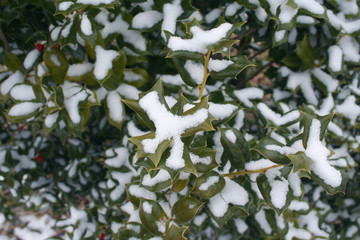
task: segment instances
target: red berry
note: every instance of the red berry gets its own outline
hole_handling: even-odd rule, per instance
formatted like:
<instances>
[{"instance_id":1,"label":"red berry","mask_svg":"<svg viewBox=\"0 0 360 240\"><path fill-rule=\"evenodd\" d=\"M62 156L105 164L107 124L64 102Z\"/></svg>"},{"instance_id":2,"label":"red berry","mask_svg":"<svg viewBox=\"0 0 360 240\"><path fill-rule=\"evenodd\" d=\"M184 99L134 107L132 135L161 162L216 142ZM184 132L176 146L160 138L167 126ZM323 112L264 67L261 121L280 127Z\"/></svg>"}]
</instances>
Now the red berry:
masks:
<instances>
[{"instance_id":1,"label":"red berry","mask_svg":"<svg viewBox=\"0 0 360 240\"><path fill-rule=\"evenodd\" d=\"M59 48L60 46L60 44L55 44L57 45L53 45L53 48Z\"/></svg>"},{"instance_id":2,"label":"red berry","mask_svg":"<svg viewBox=\"0 0 360 240\"><path fill-rule=\"evenodd\" d=\"M19 124L18 127L19 131L22 131L24 128L25 127L21 124Z\"/></svg>"},{"instance_id":3,"label":"red berry","mask_svg":"<svg viewBox=\"0 0 360 240\"><path fill-rule=\"evenodd\" d=\"M100 237L100 240L104 240L106 236L105 233L102 233Z\"/></svg>"},{"instance_id":4,"label":"red berry","mask_svg":"<svg viewBox=\"0 0 360 240\"><path fill-rule=\"evenodd\" d=\"M44 45L40 43L39 43L37 44L36 45L36 49L41 52L44 50Z\"/></svg>"},{"instance_id":5,"label":"red berry","mask_svg":"<svg viewBox=\"0 0 360 240\"><path fill-rule=\"evenodd\" d=\"M42 163L43 161L43 157L41 155L37 155L35 158L35 159L38 163Z\"/></svg>"}]
</instances>

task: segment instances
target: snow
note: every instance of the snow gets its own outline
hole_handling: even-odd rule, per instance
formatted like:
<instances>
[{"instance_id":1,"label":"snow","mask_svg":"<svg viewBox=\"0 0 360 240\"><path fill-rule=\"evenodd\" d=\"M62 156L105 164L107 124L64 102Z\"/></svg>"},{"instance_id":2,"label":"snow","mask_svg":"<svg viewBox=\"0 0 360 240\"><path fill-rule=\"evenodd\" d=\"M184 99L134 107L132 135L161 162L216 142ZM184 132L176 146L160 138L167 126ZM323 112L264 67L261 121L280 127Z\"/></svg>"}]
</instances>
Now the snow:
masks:
<instances>
[{"instance_id":1,"label":"snow","mask_svg":"<svg viewBox=\"0 0 360 240\"><path fill-rule=\"evenodd\" d=\"M220 217L224 216L224 215L228 209L228 205L231 204L242 206L249 202L249 196L247 192L244 188L234 181L231 180L227 178L225 178L226 185L222 191L210 199L208 205L209 209L215 217Z\"/></svg>"},{"instance_id":2,"label":"snow","mask_svg":"<svg viewBox=\"0 0 360 240\"><path fill-rule=\"evenodd\" d=\"M24 61L23 65L25 69L29 69L33 66L35 62L38 58L40 56L40 52L36 49L34 49L28 53L25 58Z\"/></svg>"},{"instance_id":3,"label":"snow","mask_svg":"<svg viewBox=\"0 0 360 240\"><path fill-rule=\"evenodd\" d=\"M283 91L278 88L277 88L275 89L274 90L273 95L272 95L275 101L279 101L281 100L289 97L293 95L291 93L287 91Z\"/></svg>"},{"instance_id":4,"label":"snow","mask_svg":"<svg viewBox=\"0 0 360 240\"><path fill-rule=\"evenodd\" d=\"M210 30L206 31L202 30L199 26L194 26L190 28L190 32L192 33L193 37L192 39L181 39L180 37L174 36L170 37L168 42L168 46L171 50L176 51L181 51L198 52L203 54L207 54L207 47L212 44L213 44L226 37L227 32L232 28L232 24L228 23L224 23L219 26Z\"/></svg>"},{"instance_id":5,"label":"snow","mask_svg":"<svg viewBox=\"0 0 360 240\"><path fill-rule=\"evenodd\" d=\"M331 77L332 76L326 73L320 69L318 68L316 68L312 70L312 72L313 76L319 80L319 81L323 83L326 88L328 92L332 93L333 92L337 89L339 85L339 81Z\"/></svg>"},{"instance_id":6,"label":"snow","mask_svg":"<svg viewBox=\"0 0 360 240\"><path fill-rule=\"evenodd\" d=\"M340 29L344 32L351 34L358 32L360 30L359 23L360 25L360 21L359 19L352 21L347 21L343 15L342 13L334 14L335 13L331 10L327 10L327 14L329 21L329 22L335 29L340 30Z\"/></svg>"},{"instance_id":7,"label":"snow","mask_svg":"<svg viewBox=\"0 0 360 240\"><path fill-rule=\"evenodd\" d=\"M142 185L149 187L152 187L159 183L169 181L167 180L171 180L170 174L166 171L161 169L155 176L151 178L150 174L145 174L142 180Z\"/></svg>"},{"instance_id":8,"label":"snow","mask_svg":"<svg viewBox=\"0 0 360 240\"><path fill-rule=\"evenodd\" d=\"M111 91L108 93L106 98L108 110L109 110L109 115L110 119L118 123L120 123L123 121L124 117L124 111L120 96L118 92L114 90L115 91Z\"/></svg>"},{"instance_id":9,"label":"snow","mask_svg":"<svg viewBox=\"0 0 360 240\"><path fill-rule=\"evenodd\" d=\"M236 115L235 120L233 127L234 128L239 130L244 126L245 112L245 111L241 109L241 111L240 109Z\"/></svg>"},{"instance_id":10,"label":"snow","mask_svg":"<svg viewBox=\"0 0 360 240\"><path fill-rule=\"evenodd\" d=\"M131 85L127 84L120 84L118 88L115 90L117 91L124 97L128 99L138 99L138 94L141 92L138 89Z\"/></svg>"},{"instance_id":11,"label":"snow","mask_svg":"<svg viewBox=\"0 0 360 240\"><path fill-rule=\"evenodd\" d=\"M57 66L60 66L61 64L57 56L58 55L52 54L50 58L53 63Z\"/></svg>"},{"instance_id":12,"label":"snow","mask_svg":"<svg viewBox=\"0 0 360 240\"><path fill-rule=\"evenodd\" d=\"M14 117L20 116L24 116L30 114L34 112L42 106L42 103L27 102L23 102L15 105L8 111L8 115Z\"/></svg>"},{"instance_id":13,"label":"snow","mask_svg":"<svg viewBox=\"0 0 360 240\"><path fill-rule=\"evenodd\" d=\"M315 19L313 17L305 15L299 15L301 16L297 16L297 23L306 25L310 25L315 23Z\"/></svg>"},{"instance_id":14,"label":"snow","mask_svg":"<svg viewBox=\"0 0 360 240\"><path fill-rule=\"evenodd\" d=\"M115 156L109 156L107 151L105 156L109 157L105 160L105 164L111 167L115 168L119 168L124 165L128 165L129 164L128 159L129 161L129 151L126 149L128 148L120 147L115 149L114 150L116 154Z\"/></svg>"},{"instance_id":15,"label":"snow","mask_svg":"<svg viewBox=\"0 0 360 240\"><path fill-rule=\"evenodd\" d=\"M219 179L219 176L213 176L209 177L206 181L207 182L202 183L199 187L198 189L202 191L207 191L209 187L210 187L219 181L220 177Z\"/></svg>"},{"instance_id":16,"label":"snow","mask_svg":"<svg viewBox=\"0 0 360 240\"><path fill-rule=\"evenodd\" d=\"M204 213L200 215L196 215L193 220L193 222L196 226L200 226L205 220L207 216L207 215L208 214Z\"/></svg>"},{"instance_id":17,"label":"snow","mask_svg":"<svg viewBox=\"0 0 360 240\"><path fill-rule=\"evenodd\" d=\"M185 162L182 158L184 145L180 138L182 133L184 133L187 129L195 127L202 123L207 119L208 115L207 109L201 109L190 115L182 116L175 115L168 111L164 105L159 100L157 92L153 91L141 98L139 102L140 107L147 113L150 119L154 122L156 129L155 139L146 139L141 142L144 148L144 152L152 154L154 153L161 142L168 139L173 139L171 152L169 157L166 161L166 166L175 170L185 166Z\"/></svg>"},{"instance_id":18,"label":"snow","mask_svg":"<svg viewBox=\"0 0 360 240\"><path fill-rule=\"evenodd\" d=\"M81 31L83 34L88 36L93 34L92 27L91 23L86 13L83 13L80 26Z\"/></svg>"},{"instance_id":19,"label":"snow","mask_svg":"<svg viewBox=\"0 0 360 240\"><path fill-rule=\"evenodd\" d=\"M280 30L282 31L276 31L274 37L275 35L275 42L279 42L284 39L286 31L284 30Z\"/></svg>"},{"instance_id":20,"label":"snow","mask_svg":"<svg viewBox=\"0 0 360 240\"><path fill-rule=\"evenodd\" d=\"M209 105L209 110L210 114L219 120L220 120L224 119L232 115L238 108L236 105L230 104L218 104L210 102Z\"/></svg>"},{"instance_id":21,"label":"snow","mask_svg":"<svg viewBox=\"0 0 360 240\"><path fill-rule=\"evenodd\" d=\"M255 219L258 223L263 231L267 234L270 235L272 231L272 229L269 223L266 218L265 211L262 209L255 214Z\"/></svg>"},{"instance_id":22,"label":"snow","mask_svg":"<svg viewBox=\"0 0 360 240\"><path fill-rule=\"evenodd\" d=\"M294 121L300 117L300 114L298 110L288 112L282 116L280 114L276 113L269 108L265 103L259 103L257 106L258 109L265 118L271 121L277 125L280 126L290 122Z\"/></svg>"},{"instance_id":23,"label":"snow","mask_svg":"<svg viewBox=\"0 0 360 240\"><path fill-rule=\"evenodd\" d=\"M291 148L286 146L282 146L271 144L270 145L266 145L265 148L266 149L272 151L276 151L283 155L291 154L295 154L296 152L297 151Z\"/></svg>"},{"instance_id":24,"label":"snow","mask_svg":"<svg viewBox=\"0 0 360 240\"><path fill-rule=\"evenodd\" d=\"M283 208L285 206L287 198L287 194L289 190L288 186L290 186L288 182L285 178L281 176L281 173L278 168L276 169L272 168L274 169L269 169L265 174L268 179L271 188L270 195L271 201L274 206L275 207L279 209Z\"/></svg>"},{"instance_id":25,"label":"snow","mask_svg":"<svg viewBox=\"0 0 360 240\"><path fill-rule=\"evenodd\" d=\"M181 74L177 74L175 75L161 75L161 78L164 83L179 86L183 84L183 81L180 75Z\"/></svg>"},{"instance_id":26,"label":"snow","mask_svg":"<svg viewBox=\"0 0 360 240\"><path fill-rule=\"evenodd\" d=\"M291 172L288 176L288 181L291 188L295 197L300 197L302 193L301 183L302 185L302 183L300 178L298 174L299 173L295 173Z\"/></svg>"},{"instance_id":27,"label":"snow","mask_svg":"<svg viewBox=\"0 0 360 240\"><path fill-rule=\"evenodd\" d=\"M87 92L83 90L82 86L78 85L78 84L65 81L62 87L64 95L64 104L68 114L72 122L76 124L80 123L81 118L78 107L79 103L86 100L88 96Z\"/></svg>"},{"instance_id":28,"label":"snow","mask_svg":"<svg viewBox=\"0 0 360 240\"><path fill-rule=\"evenodd\" d=\"M209 71L213 71L218 72L225 70L228 67L234 63L230 60L226 60L210 59L208 63L208 67Z\"/></svg>"},{"instance_id":29,"label":"snow","mask_svg":"<svg viewBox=\"0 0 360 240\"><path fill-rule=\"evenodd\" d=\"M310 232L303 229L295 228L291 222L289 225L289 229L285 237L286 240L293 240L294 238L299 239L308 240L312 239L312 236Z\"/></svg>"},{"instance_id":30,"label":"snow","mask_svg":"<svg viewBox=\"0 0 360 240\"><path fill-rule=\"evenodd\" d=\"M152 214L152 205L147 202L143 202L142 207L143 211L147 213L148 214Z\"/></svg>"},{"instance_id":31,"label":"snow","mask_svg":"<svg viewBox=\"0 0 360 240\"><path fill-rule=\"evenodd\" d=\"M187 60L184 66L184 67L188 73L189 73L191 78L198 84L201 85L204 77L204 67L201 63L197 63L193 61L189 60Z\"/></svg>"},{"instance_id":32,"label":"snow","mask_svg":"<svg viewBox=\"0 0 360 240\"><path fill-rule=\"evenodd\" d=\"M243 234L248 230L248 226L245 221L240 218L234 218L234 223L236 228L238 232L238 233Z\"/></svg>"},{"instance_id":33,"label":"snow","mask_svg":"<svg viewBox=\"0 0 360 240\"><path fill-rule=\"evenodd\" d=\"M241 9L241 5L239 5L235 0L235 2L228 4L226 7L224 15L228 17L231 16L235 15L237 11Z\"/></svg>"},{"instance_id":34,"label":"snow","mask_svg":"<svg viewBox=\"0 0 360 240\"><path fill-rule=\"evenodd\" d=\"M110 22L107 21L107 20L103 22L104 26L104 27L101 31L103 38L107 38L110 34L117 33L121 34L123 38L124 42L128 43L132 45L137 49L141 51L146 51L146 39L138 32L133 30L129 30L129 24L122 19L122 15L121 14L116 17L114 21Z\"/></svg>"},{"instance_id":35,"label":"snow","mask_svg":"<svg viewBox=\"0 0 360 240\"><path fill-rule=\"evenodd\" d=\"M103 80L108 74L108 73L112 67L112 62L119 54L119 53L113 50L106 50L101 47L99 45L95 47L96 57L96 61L94 67L94 76L99 80Z\"/></svg>"},{"instance_id":36,"label":"snow","mask_svg":"<svg viewBox=\"0 0 360 240\"><path fill-rule=\"evenodd\" d=\"M253 87L249 87L251 88L247 88L240 90L235 90L234 93L235 95L246 107L251 108L253 107L253 103L249 100L254 99L259 99L263 98L264 94L263 90L259 88Z\"/></svg>"},{"instance_id":37,"label":"snow","mask_svg":"<svg viewBox=\"0 0 360 240\"><path fill-rule=\"evenodd\" d=\"M12 74L3 82L2 83L0 87L1 94L4 95L8 94L9 92L15 84L22 83L24 82L25 78L25 77L18 69L16 72Z\"/></svg>"},{"instance_id":38,"label":"snow","mask_svg":"<svg viewBox=\"0 0 360 240\"><path fill-rule=\"evenodd\" d=\"M360 106L356 103L356 99L355 96L351 95L347 97L343 103L336 106L336 111L342 115L350 120L351 125L355 125L357 119L360 115Z\"/></svg>"},{"instance_id":39,"label":"snow","mask_svg":"<svg viewBox=\"0 0 360 240\"><path fill-rule=\"evenodd\" d=\"M307 147L305 151L306 156L313 160L313 163L311 167L312 171L322 179L323 179L325 183L333 187L337 187L341 185L342 179L341 172L332 167L326 158L330 155L330 151L321 143L320 139L320 130L321 124L319 120L313 119L311 124L309 133L309 137L307 141Z\"/></svg>"},{"instance_id":40,"label":"snow","mask_svg":"<svg viewBox=\"0 0 360 240\"><path fill-rule=\"evenodd\" d=\"M341 71L342 67L343 54L341 48L338 46L335 45L328 48L328 52L329 58L328 65L332 72L337 72Z\"/></svg>"},{"instance_id":41,"label":"snow","mask_svg":"<svg viewBox=\"0 0 360 240\"><path fill-rule=\"evenodd\" d=\"M315 210L311 210L307 215L300 215L298 218L298 219L300 226L307 226L307 230L308 230L314 234L316 236L327 238L329 237L329 234L319 228L319 218Z\"/></svg>"},{"instance_id":42,"label":"snow","mask_svg":"<svg viewBox=\"0 0 360 240\"><path fill-rule=\"evenodd\" d=\"M290 6L285 5L287 4L283 4L280 6L280 10L279 19L282 24L290 23L292 20L296 15L298 11L298 9L295 9Z\"/></svg>"},{"instance_id":43,"label":"snow","mask_svg":"<svg viewBox=\"0 0 360 240\"><path fill-rule=\"evenodd\" d=\"M344 61L352 62L356 62L356 63L360 61L360 56L359 52L360 46L358 42L353 38L347 35L340 40L338 44L341 49L342 49L344 56Z\"/></svg>"},{"instance_id":44,"label":"snow","mask_svg":"<svg viewBox=\"0 0 360 240\"><path fill-rule=\"evenodd\" d=\"M189 153L191 161L194 163L192 164L200 164L209 165L211 162L211 158L210 156L202 157L199 156L192 153Z\"/></svg>"},{"instance_id":45,"label":"snow","mask_svg":"<svg viewBox=\"0 0 360 240\"><path fill-rule=\"evenodd\" d=\"M132 20L132 27L136 29L140 29L149 28L153 27L153 26L162 20L163 14L157 11L153 10L149 11L147 11L136 14Z\"/></svg>"},{"instance_id":46,"label":"snow","mask_svg":"<svg viewBox=\"0 0 360 240\"><path fill-rule=\"evenodd\" d=\"M67 38L69 36L71 28L74 22L75 21L71 21L62 29L61 34L61 35L63 38Z\"/></svg>"},{"instance_id":47,"label":"snow","mask_svg":"<svg viewBox=\"0 0 360 240\"><path fill-rule=\"evenodd\" d=\"M346 13L344 14L354 15L358 14L359 8L356 1L354 0L349 0L345 1L341 0L335 0L338 5L341 12Z\"/></svg>"},{"instance_id":48,"label":"snow","mask_svg":"<svg viewBox=\"0 0 360 240\"><path fill-rule=\"evenodd\" d=\"M218 19L221 16L222 10L218 8L216 8L212 10L206 15L205 14L205 19L206 23L211 23Z\"/></svg>"},{"instance_id":49,"label":"snow","mask_svg":"<svg viewBox=\"0 0 360 240\"><path fill-rule=\"evenodd\" d=\"M65 10L69 9L70 6L74 4L73 2L69 1L65 1L60 3L59 2L58 9L60 11L67 11Z\"/></svg>"},{"instance_id":50,"label":"snow","mask_svg":"<svg viewBox=\"0 0 360 240\"><path fill-rule=\"evenodd\" d=\"M21 101L29 101L36 100L36 98L35 94L31 85L23 84L18 84L13 87L10 92L10 96L16 100Z\"/></svg>"},{"instance_id":51,"label":"snow","mask_svg":"<svg viewBox=\"0 0 360 240\"><path fill-rule=\"evenodd\" d=\"M45 125L47 128L51 128L56 122L59 116L59 112L54 112L56 113L52 113L48 115L47 115L44 121Z\"/></svg>"},{"instance_id":52,"label":"snow","mask_svg":"<svg viewBox=\"0 0 360 240\"><path fill-rule=\"evenodd\" d=\"M347 237L345 238L350 238L355 236L355 235L359 230L359 228L355 225L351 225L347 230L345 236Z\"/></svg>"},{"instance_id":53,"label":"snow","mask_svg":"<svg viewBox=\"0 0 360 240\"><path fill-rule=\"evenodd\" d=\"M132 185L128 188L130 194L138 198L145 198L151 200L156 200L156 196L155 193L149 191L143 188L138 186L139 185Z\"/></svg>"},{"instance_id":54,"label":"snow","mask_svg":"<svg viewBox=\"0 0 360 240\"><path fill-rule=\"evenodd\" d=\"M67 72L67 76L72 77L81 76L91 71L93 67L93 64L88 62L83 62L81 63L80 63L69 65Z\"/></svg>"},{"instance_id":55,"label":"snow","mask_svg":"<svg viewBox=\"0 0 360 240\"><path fill-rule=\"evenodd\" d=\"M293 211L306 211L310 209L310 207L308 203L304 201L292 200L290 206L289 204L289 209Z\"/></svg>"},{"instance_id":56,"label":"snow","mask_svg":"<svg viewBox=\"0 0 360 240\"><path fill-rule=\"evenodd\" d=\"M295 0L295 2L298 7L299 8L303 9L311 13L321 15L325 13L325 9L320 3L315 0L309 0L305 1L301 0Z\"/></svg>"},{"instance_id":57,"label":"snow","mask_svg":"<svg viewBox=\"0 0 360 240\"><path fill-rule=\"evenodd\" d=\"M177 19L183 12L183 10L181 6L180 7L180 2L179 0L175 0L171 3L168 3L164 4L163 8L163 12L164 16L161 28L163 30L165 30L173 34L175 33L176 29L176 23ZM166 37L164 32L162 32L162 36L165 41L166 39Z\"/></svg>"},{"instance_id":58,"label":"snow","mask_svg":"<svg viewBox=\"0 0 360 240\"><path fill-rule=\"evenodd\" d=\"M55 41L53 42L57 41L57 39L59 35L61 28L62 27L58 26L52 29L54 30L51 31L51 35L50 36L52 41Z\"/></svg>"},{"instance_id":59,"label":"snow","mask_svg":"<svg viewBox=\"0 0 360 240\"><path fill-rule=\"evenodd\" d=\"M263 8L259 6L255 11L255 15L258 20L263 23L265 23L268 15L265 10L264 8L263 10Z\"/></svg>"},{"instance_id":60,"label":"snow","mask_svg":"<svg viewBox=\"0 0 360 240\"><path fill-rule=\"evenodd\" d=\"M225 131L225 136L227 140L234 144L236 143L236 136L232 130L229 130Z\"/></svg>"},{"instance_id":61,"label":"snow","mask_svg":"<svg viewBox=\"0 0 360 240\"><path fill-rule=\"evenodd\" d=\"M311 78L310 73L309 71L303 71L305 72L301 72L291 73L288 78L287 87L290 89L294 90L298 87L300 87L303 94L305 98L309 104L317 105L318 104L318 100L315 94L314 90L312 86L312 82Z\"/></svg>"},{"instance_id":62,"label":"snow","mask_svg":"<svg viewBox=\"0 0 360 240\"><path fill-rule=\"evenodd\" d=\"M77 3L79 3L91 5L97 6L101 4L110 4L116 1L112 0L77 0Z\"/></svg>"}]
</instances>

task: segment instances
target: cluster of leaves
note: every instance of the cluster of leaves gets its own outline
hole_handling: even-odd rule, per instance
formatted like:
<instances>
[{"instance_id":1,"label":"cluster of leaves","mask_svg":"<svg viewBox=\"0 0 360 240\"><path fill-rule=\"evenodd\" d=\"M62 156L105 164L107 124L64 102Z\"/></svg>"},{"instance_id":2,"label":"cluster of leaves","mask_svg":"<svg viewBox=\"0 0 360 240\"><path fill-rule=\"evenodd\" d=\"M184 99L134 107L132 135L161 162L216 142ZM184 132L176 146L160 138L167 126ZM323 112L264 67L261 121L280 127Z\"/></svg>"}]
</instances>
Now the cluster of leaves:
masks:
<instances>
[{"instance_id":1,"label":"cluster of leaves","mask_svg":"<svg viewBox=\"0 0 360 240\"><path fill-rule=\"evenodd\" d=\"M309 239L320 237L336 239L353 238L359 233L359 174L357 166L360 160L359 107L360 88L359 81L360 44L358 23L359 9L356 1L281 0L191 1L185 0L137 0L38 0L34 1L6 1L0 5L0 56L4 65L0 73L1 116L0 155L1 190L7 193L1 200L1 210L9 221L13 220L12 209L19 206L38 209L49 203L58 221L55 227L64 228L70 239L90 239L96 237L111 239L214 239L264 238Z\"/></svg>"}]
</instances>

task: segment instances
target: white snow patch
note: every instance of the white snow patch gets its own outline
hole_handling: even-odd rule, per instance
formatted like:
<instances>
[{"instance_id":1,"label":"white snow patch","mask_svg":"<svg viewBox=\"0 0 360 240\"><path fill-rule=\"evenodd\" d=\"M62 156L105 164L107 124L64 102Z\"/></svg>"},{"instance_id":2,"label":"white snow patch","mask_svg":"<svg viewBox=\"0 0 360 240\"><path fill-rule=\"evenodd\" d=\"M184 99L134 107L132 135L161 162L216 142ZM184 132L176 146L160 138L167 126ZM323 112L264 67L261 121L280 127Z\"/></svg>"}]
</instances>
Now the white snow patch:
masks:
<instances>
[{"instance_id":1,"label":"white snow patch","mask_svg":"<svg viewBox=\"0 0 360 240\"><path fill-rule=\"evenodd\" d=\"M235 90L234 93L235 95L246 107L251 108L253 107L253 103L249 100L255 99L259 99L263 98L264 94L263 90L259 88L253 87L249 87L251 88L247 88L240 90Z\"/></svg>"},{"instance_id":2,"label":"white snow patch","mask_svg":"<svg viewBox=\"0 0 360 240\"><path fill-rule=\"evenodd\" d=\"M24 60L23 66L25 67L23 68L29 69L33 66L35 62L38 58L40 55L40 51L36 50L38 49L33 49L33 50L29 52L26 56Z\"/></svg>"},{"instance_id":3,"label":"white snow patch","mask_svg":"<svg viewBox=\"0 0 360 240\"><path fill-rule=\"evenodd\" d=\"M83 34L88 36L93 34L92 27L91 23L86 13L83 13L81 22L80 27Z\"/></svg>"},{"instance_id":4,"label":"white snow patch","mask_svg":"<svg viewBox=\"0 0 360 240\"><path fill-rule=\"evenodd\" d=\"M96 57L96 61L94 67L94 76L99 80L103 80L107 75L109 71L112 67L112 62L119 54L119 53L113 50L106 50L101 47L99 45L95 47Z\"/></svg>"},{"instance_id":5,"label":"white snow patch","mask_svg":"<svg viewBox=\"0 0 360 240\"><path fill-rule=\"evenodd\" d=\"M93 64L88 62L83 62L81 63L80 63L69 65L67 72L67 76L72 77L81 76L92 70L93 66Z\"/></svg>"},{"instance_id":6,"label":"white snow patch","mask_svg":"<svg viewBox=\"0 0 360 240\"><path fill-rule=\"evenodd\" d=\"M34 112L42 106L42 103L26 102L21 102L23 103L19 103L11 107L12 108L8 111L8 115L14 117L20 116L24 116L30 114Z\"/></svg>"},{"instance_id":7,"label":"white snow patch","mask_svg":"<svg viewBox=\"0 0 360 240\"><path fill-rule=\"evenodd\" d=\"M168 46L171 50L176 51L181 51L198 52L206 55L207 50L207 46L213 44L226 37L227 32L232 28L232 24L228 23L224 23L219 26L210 30L206 31L202 30L200 27L196 26L190 27L190 31L193 35L193 39L181 39L180 37L174 36L170 37L168 42Z\"/></svg>"},{"instance_id":8,"label":"white snow patch","mask_svg":"<svg viewBox=\"0 0 360 240\"><path fill-rule=\"evenodd\" d=\"M211 115L212 115L219 120L220 120L224 119L232 115L236 109L237 111L238 107L236 105L230 104L218 104L210 102L209 105L209 111Z\"/></svg>"},{"instance_id":9,"label":"white snow patch","mask_svg":"<svg viewBox=\"0 0 360 240\"><path fill-rule=\"evenodd\" d=\"M188 73L189 73L191 78L198 84L201 85L204 77L204 67L201 63L197 63L193 61L189 60L187 60L184 66L184 67Z\"/></svg>"},{"instance_id":10,"label":"white snow patch","mask_svg":"<svg viewBox=\"0 0 360 240\"><path fill-rule=\"evenodd\" d=\"M10 90L11 90L13 86L19 83L23 83L25 79L25 77L18 69L16 72L12 74L3 82L2 83L0 87L1 93L3 95L4 95L8 94Z\"/></svg>"},{"instance_id":11,"label":"white snow patch","mask_svg":"<svg viewBox=\"0 0 360 240\"><path fill-rule=\"evenodd\" d=\"M142 185L150 187L155 186L156 184L170 180L171 180L170 174L166 171L161 169L155 176L151 178L150 174L145 174L142 180Z\"/></svg>"},{"instance_id":12,"label":"white snow patch","mask_svg":"<svg viewBox=\"0 0 360 240\"><path fill-rule=\"evenodd\" d=\"M177 19L183 12L183 10L181 6L180 7L180 2L179 0L175 0L171 3L168 3L164 4L163 8L163 12L164 16L162 26L161 25L162 30L165 30L173 34L175 33L176 29L176 23ZM166 37L164 32L162 32L162 36L165 41L166 39Z\"/></svg>"},{"instance_id":13,"label":"white snow patch","mask_svg":"<svg viewBox=\"0 0 360 240\"><path fill-rule=\"evenodd\" d=\"M208 67L209 71L213 71L218 72L225 70L228 67L234 63L230 60L226 60L210 59L208 63Z\"/></svg>"},{"instance_id":14,"label":"white snow patch","mask_svg":"<svg viewBox=\"0 0 360 240\"><path fill-rule=\"evenodd\" d=\"M119 93L115 90L113 90L108 93L106 98L108 110L109 110L109 117L114 121L118 123L120 123L123 121L124 117L124 111L123 107Z\"/></svg>"},{"instance_id":15,"label":"white snow patch","mask_svg":"<svg viewBox=\"0 0 360 240\"><path fill-rule=\"evenodd\" d=\"M10 96L16 100L21 101L31 101L36 99L36 98L35 94L31 85L23 84L18 84L13 87L10 92Z\"/></svg>"},{"instance_id":16,"label":"white snow patch","mask_svg":"<svg viewBox=\"0 0 360 240\"><path fill-rule=\"evenodd\" d=\"M337 72L341 71L342 67L343 57L343 53L340 47L336 45L329 47L328 50L329 59L328 62L328 66L333 72Z\"/></svg>"},{"instance_id":17,"label":"white snow patch","mask_svg":"<svg viewBox=\"0 0 360 240\"><path fill-rule=\"evenodd\" d=\"M132 27L136 29L140 29L149 28L153 27L153 26L162 20L163 14L157 11L153 10L149 11L147 11L136 14L132 20Z\"/></svg>"},{"instance_id":18,"label":"white snow patch","mask_svg":"<svg viewBox=\"0 0 360 240\"><path fill-rule=\"evenodd\" d=\"M218 182L220 178L218 177L220 176L213 176L209 177L206 181L207 182L202 183L199 187L198 189L202 191L207 191L209 187L213 185Z\"/></svg>"}]
</instances>

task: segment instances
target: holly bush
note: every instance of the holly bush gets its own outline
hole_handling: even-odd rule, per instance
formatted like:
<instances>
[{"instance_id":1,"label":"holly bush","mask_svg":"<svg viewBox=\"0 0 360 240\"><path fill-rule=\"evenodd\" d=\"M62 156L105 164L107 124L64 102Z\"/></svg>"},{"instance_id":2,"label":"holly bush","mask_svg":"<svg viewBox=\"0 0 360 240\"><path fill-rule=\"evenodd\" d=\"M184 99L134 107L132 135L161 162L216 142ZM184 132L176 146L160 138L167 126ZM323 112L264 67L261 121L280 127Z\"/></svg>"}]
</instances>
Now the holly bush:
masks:
<instances>
[{"instance_id":1,"label":"holly bush","mask_svg":"<svg viewBox=\"0 0 360 240\"><path fill-rule=\"evenodd\" d=\"M63 229L57 237L68 239L296 239L359 239L360 218L359 163L360 138L359 134L360 98L359 72L360 60L360 23L358 2L354 0L210 0L20 0L5 0L0 3L0 59L1 130L0 137L1 211L6 221L16 223L16 213L19 209L37 211L47 208L56 222L53 229Z\"/></svg>"}]
</instances>

